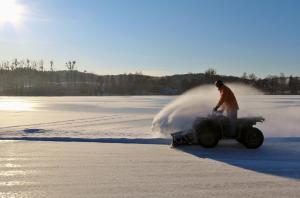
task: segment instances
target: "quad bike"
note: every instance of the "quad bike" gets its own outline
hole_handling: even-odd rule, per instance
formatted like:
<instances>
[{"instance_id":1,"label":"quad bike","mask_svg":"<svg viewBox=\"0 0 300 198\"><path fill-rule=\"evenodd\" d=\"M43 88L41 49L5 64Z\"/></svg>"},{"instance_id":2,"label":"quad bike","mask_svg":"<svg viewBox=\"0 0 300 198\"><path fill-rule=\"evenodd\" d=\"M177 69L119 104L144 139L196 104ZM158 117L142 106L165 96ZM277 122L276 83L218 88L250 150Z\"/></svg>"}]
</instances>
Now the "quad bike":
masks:
<instances>
[{"instance_id":1,"label":"quad bike","mask_svg":"<svg viewBox=\"0 0 300 198\"><path fill-rule=\"evenodd\" d=\"M264 139L264 135L258 128L253 127L258 122L263 122L265 119L262 117L251 117L239 118L237 119L234 134L230 130L230 119L222 114L223 113L218 111L214 112L206 117L200 117L196 118L192 127L190 130L180 131L171 134L172 138L172 147L176 147L182 145L186 145L199 144L204 147L209 148L215 147L221 139L235 139L246 147L253 149L260 147L263 143Z\"/></svg>"}]
</instances>

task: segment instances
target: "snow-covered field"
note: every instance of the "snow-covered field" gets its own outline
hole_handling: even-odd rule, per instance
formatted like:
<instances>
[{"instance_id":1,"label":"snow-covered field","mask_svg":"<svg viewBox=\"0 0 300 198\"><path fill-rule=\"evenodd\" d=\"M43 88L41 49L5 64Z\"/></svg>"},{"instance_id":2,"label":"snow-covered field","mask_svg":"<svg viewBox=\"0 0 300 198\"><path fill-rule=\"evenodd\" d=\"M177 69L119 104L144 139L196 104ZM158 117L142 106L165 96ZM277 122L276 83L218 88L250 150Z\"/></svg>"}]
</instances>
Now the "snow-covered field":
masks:
<instances>
[{"instance_id":1,"label":"snow-covered field","mask_svg":"<svg viewBox=\"0 0 300 198\"><path fill-rule=\"evenodd\" d=\"M158 134L151 130L152 121L155 115L167 104L174 100L177 97L159 96L133 96L131 97L0 97L0 115L1 119L0 134L0 138L22 138L26 137L45 138L43 137L51 138L55 137L60 138L80 138L84 139L103 138L152 138ZM240 114L243 116L249 114L263 116L266 118L266 122L257 126L264 131L266 136L282 136L280 137L300 136L300 132L298 126L300 122L300 96L256 96L239 97L241 107ZM197 104L194 109L201 112L202 108L208 108ZM216 102L212 99L212 103L209 107Z\"/></svg>"},{"instance_id":2,"label":"snow-covered field","mask_svg":"<svg viewBox=\"0 0 300 198\"><path fill-rule=\"evenodd\" d=\"M154 117L164 106L176 98L160 96L122 97L0 97L0 104L0 197L6 198L79 197L179 197L229 197L300 197L300 130L298 126L300 122L300 96L256 96L240 97L241 115L254 114L265 116L267 121L259 126L264 132L267 138L263 146L256 150L249 150L234 141L222 141L215 149L204 149L198 146L192 146L175 149L168 148L169 140L159 137L150 129Z\"/></svg>"},{"instance_id":3,"label":"snow-covered field","mask_svg":"<svg viewBox=\"0 0 300 198\"><path fill-rule=\"evenodd\" d=\"M0 137L51 137L88 138L119 137L132 138L152 138L151 126L152 120L155 114L165 105L172 100L172 97L152 97L147 97L4 97L0 98L0 114L1 120L0 133Z\"/></svg>"}]
</instances>

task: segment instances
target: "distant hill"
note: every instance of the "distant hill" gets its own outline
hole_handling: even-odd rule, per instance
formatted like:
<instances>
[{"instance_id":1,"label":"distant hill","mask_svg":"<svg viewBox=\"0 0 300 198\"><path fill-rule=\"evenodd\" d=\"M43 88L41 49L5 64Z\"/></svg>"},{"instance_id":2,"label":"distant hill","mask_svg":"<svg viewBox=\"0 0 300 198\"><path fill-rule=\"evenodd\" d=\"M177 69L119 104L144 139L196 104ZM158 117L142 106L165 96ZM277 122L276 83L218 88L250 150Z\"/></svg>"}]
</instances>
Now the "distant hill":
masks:
<instances>
[{"instance_id":1,"label":"distant hill","mask_svg":"<svg viewBox=\"0 0 300 198\"><path fill-rule=\"evenodd\" d=\"M291 76L286 77L282 74L279 76L269 76L262 79L256 78L254 74L248 75L244 74L242 77L219 75L215 72L209 70L205 73L194 73L168 76L158 77L144 75L140 73L132 74L108 75L98 75L90 73L82 72L77 71L70 67L67 71L45 71L27 67L20 67L18 68L0 68L0 95L5 96L88 96L111 95L175 95L180 94L191 88L201 85L212 84L215 80L220 79L226 82L233 82L242 83L254 86L267 94L300 94L300 78Z\"/></svg>"}]
</instances>

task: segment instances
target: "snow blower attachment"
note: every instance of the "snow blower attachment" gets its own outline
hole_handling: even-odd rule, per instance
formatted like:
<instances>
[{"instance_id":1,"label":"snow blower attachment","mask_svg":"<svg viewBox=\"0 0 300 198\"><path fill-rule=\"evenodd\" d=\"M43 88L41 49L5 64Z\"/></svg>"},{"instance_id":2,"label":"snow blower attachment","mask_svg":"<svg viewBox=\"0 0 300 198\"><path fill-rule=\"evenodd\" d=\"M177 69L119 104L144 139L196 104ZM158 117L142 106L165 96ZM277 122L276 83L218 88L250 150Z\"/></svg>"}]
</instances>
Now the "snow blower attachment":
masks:
<instances>
[{"instance_id":1,"label":"snow blower attachment","mask_svg":"<svg viewBox=\"0 0 300 198\"><path fill-rule=\"evenodd\" d=\"M263 143L264 139L264 135L258 128L253 127L258 122L263 122L265 119L262 117L249 117L241 118L237 119L236 127L234 134L230 133L230 120L219 112L213 112L212 114L206 117L199 117L195 119L192 129L184 131L179 131L171 134L172 138L172 146L175 147L182 145L188 145L199 144L204 147L209 148L215 147L221 139L235 139L246 147L252 149L260 147Z\"/></svg>"}]
</instances>

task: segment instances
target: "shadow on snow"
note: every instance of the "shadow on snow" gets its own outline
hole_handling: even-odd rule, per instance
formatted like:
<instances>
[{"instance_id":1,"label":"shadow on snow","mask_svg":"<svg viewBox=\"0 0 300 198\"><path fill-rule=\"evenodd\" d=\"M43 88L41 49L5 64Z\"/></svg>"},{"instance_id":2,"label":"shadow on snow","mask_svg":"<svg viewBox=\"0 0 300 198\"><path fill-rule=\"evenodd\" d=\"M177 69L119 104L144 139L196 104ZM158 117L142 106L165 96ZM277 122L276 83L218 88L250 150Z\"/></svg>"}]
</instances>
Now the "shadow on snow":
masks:
<instances>
[{"instance_id":1,"label":"shadow on snow","mask_svg":"<svg viewBox=\"0 0 300 198\"><path fill-rule=\"evenodd\" d=\"M132 144L152 144L167 145L170 143L170 139L156 138L82 138L62 137L6 137L1 137L0 140L11 140L40 141L44 141L63 142L85 142L104 143L113 143Z\"/></svg>"},{"instance_id":2,"label":"shadow on snow","mask_svg":"<svg viewBox=\"0 0 300 198\"><path fill-rule=\"evenodd\" d=\"M236 142L231 141L227 142L221 142L216 148L210 149L201 148L200 146L188 146L182 147L178 149L186 153L188 153L200 158L207 158L218 161L238 167L262 173L267 174L300 180L300 137L290 137L286 138L276 137L271 138L266 138L263 146L257 149L247 149L242 145Z\"/></svg>"}]
</instances>

